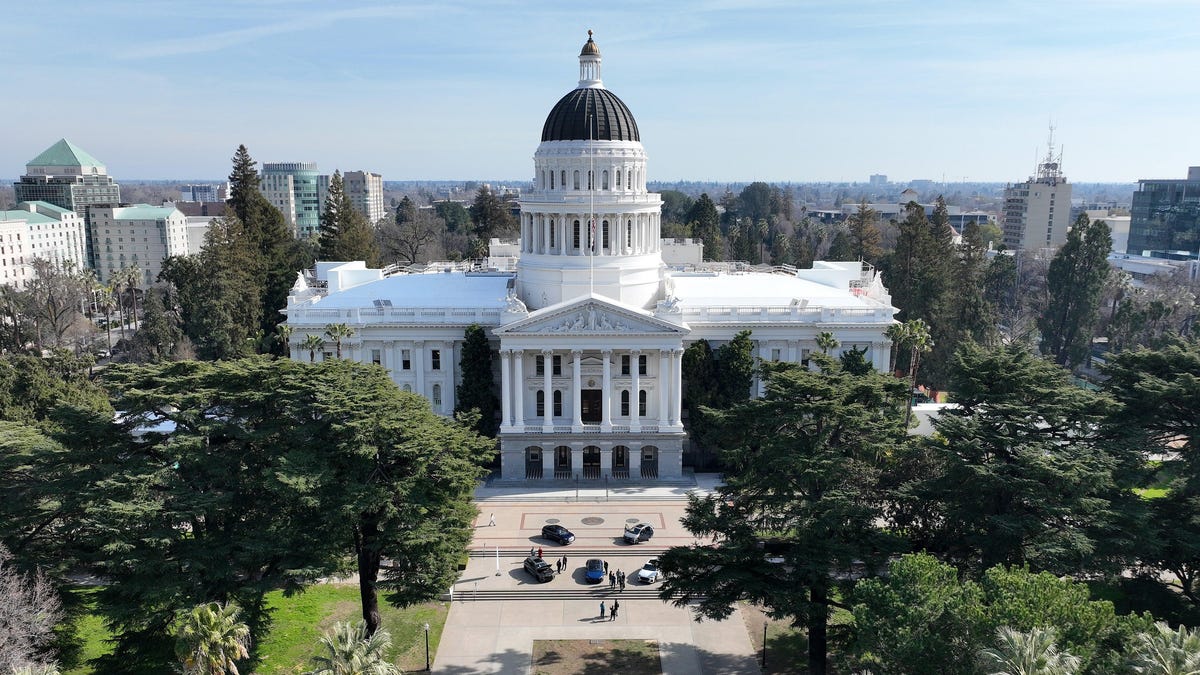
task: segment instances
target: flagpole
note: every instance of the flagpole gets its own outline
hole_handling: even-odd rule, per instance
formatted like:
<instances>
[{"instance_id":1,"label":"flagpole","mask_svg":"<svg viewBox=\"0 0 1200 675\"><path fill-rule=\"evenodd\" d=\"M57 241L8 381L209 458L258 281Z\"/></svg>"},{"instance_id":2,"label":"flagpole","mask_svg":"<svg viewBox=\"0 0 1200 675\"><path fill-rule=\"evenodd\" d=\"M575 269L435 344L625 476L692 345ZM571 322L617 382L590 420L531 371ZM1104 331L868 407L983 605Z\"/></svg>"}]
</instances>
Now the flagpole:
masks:
<instances>
[{"instance_id":1,"label":"flagpole","mask_svg":"<svg viewBox=\"0 0 1200 675\"><path fill-rule=\"evenodd\" d=\"M592 139L592 120L595 118L589 115L588 120L589 145L589 172L588 179L590 199L589 232L589 295L594 294L594 264L596 229L594 206L594 148L590 147L590 143Z\"/></svg>"}]
</instances>

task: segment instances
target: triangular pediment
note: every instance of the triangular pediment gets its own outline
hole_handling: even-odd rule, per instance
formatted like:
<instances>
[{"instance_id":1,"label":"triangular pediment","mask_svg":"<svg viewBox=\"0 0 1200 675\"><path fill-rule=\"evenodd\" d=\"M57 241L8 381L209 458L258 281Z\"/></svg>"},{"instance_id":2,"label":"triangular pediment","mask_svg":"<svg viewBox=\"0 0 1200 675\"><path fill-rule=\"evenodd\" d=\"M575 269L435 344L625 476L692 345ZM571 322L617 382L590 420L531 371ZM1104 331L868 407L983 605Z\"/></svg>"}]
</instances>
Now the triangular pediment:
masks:
<instances>
[{"instance_id":1,"label":"triangular pediment","mask_svg":"<svg viewBox=\"0 0 1200 675\"><path fill-rule=\"evenodd\" d=\"M641 309L619 303L601 296L592 295L551 306L533 312L517 321L494 329L495 333L505 335L595 335L600 334L623 335L637 334L680 335L690 333L688 328L660 319Z\"/></svg>"}]
</instances>

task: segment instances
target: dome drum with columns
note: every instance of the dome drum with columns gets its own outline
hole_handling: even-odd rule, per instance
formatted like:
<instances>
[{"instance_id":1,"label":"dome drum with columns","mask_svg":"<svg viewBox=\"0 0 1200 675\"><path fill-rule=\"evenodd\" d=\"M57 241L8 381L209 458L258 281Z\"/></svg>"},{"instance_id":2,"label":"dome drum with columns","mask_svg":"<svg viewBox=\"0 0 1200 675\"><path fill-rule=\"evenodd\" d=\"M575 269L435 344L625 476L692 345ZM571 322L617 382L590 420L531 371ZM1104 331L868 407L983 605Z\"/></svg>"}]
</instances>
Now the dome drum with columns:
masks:
<instances>
[{"instance_id":1,"label":"dome drum with columns","mask_svg":"<svg viewBox=\"0 0 1200 675\"><path fill-rule=\"evenodd\" d=\"M700 263L701 242L670 243L672 257L682 248L689 264L667 263L660 227L661 198L646 190L647 162L636 121L626 105L604 87L600 76L601 54L590 34L579 56L579 86L561 99L547 116L534 158L533 189L523 194L515 273L459 268L450 263L430 265L418 272L369 270L360 262L323 262L291 291L287 309L293 358L308 359L300 345L308 334L323 335L327 323L347 322L356 331L346 351L351 359L381 364L400 387L425 395L438 413L454 412L454 388L461 380L456 357L467 325L488 327L497 353L502 481L599 479L668 481L682 479L686 433L682 407L684 348L702 338L717 346L750 329L758 358L806 363L820 333L833 332L845 349L862 348L877 369L887 369L891 346L884 333L896 312L877 274L857 263L814 263L813 269L756 270L734 264Z\"/></svg>"}]
</instances>

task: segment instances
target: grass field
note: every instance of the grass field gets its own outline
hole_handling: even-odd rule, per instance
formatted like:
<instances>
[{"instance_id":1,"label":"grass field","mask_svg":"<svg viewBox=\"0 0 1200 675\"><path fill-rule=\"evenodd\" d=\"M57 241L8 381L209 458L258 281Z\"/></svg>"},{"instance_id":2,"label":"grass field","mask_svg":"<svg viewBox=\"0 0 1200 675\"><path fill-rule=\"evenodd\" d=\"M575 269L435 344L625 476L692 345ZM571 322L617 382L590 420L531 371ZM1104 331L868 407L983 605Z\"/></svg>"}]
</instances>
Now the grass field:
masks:
<instances>
[{"instance_id":1,"label":"grass field","mask_svg":"<svg viewBox=\"0 0 1200 675\"><path fill-rule=\"evenodd\" d=\"M287 598L279 591L268 595L268 604L273 609L271 630L256 650L261 663L252 672L262 675L301 673L311 668L310 659L318 652L317 645L320 636L338 621L358 621L361 613L357 586L321 584L311 587L306 592ZM436 654L449 604L436 602L398 609L384 603L381 598L382 627L392 635L392 648L389 657L406 672L422 671L425 666L425 635L423 625L429 623L430 657ZM106 642L111 636L98 615L86 612L75 625L82 643L81 666L64 671L64 675L100 675L86 662L108 653L110 646ZM90 607L96 589L79 591ZM171 664L164 664L163 672L171 672Z\"/></svg>"},{"instance_id":2,"label":"grass field","mask_svg":"<svg viewBox=\"0 0 1200 675\"><path fill-rule=\"evenodd\" d=\"M604 673L627 675L662 675L658 642L650 640L535 640L533 644L533 667L531 672L535 675L586 675Z\"/></svg>"}]
</instances>

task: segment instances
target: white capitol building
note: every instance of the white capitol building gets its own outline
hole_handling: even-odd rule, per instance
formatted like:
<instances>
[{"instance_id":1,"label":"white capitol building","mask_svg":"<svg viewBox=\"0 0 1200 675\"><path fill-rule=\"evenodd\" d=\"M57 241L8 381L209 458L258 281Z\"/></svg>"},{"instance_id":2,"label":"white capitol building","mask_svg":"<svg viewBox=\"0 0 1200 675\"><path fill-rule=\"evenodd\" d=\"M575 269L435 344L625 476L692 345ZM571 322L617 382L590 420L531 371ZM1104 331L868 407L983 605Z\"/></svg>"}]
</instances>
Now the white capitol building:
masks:
<instances>
[{"instance_id":1,"label":"white capitol building","mask_svg":"<svg viewBox=\"0 0 1200 675\"><path fill-rule=\"evenodd\" d=\"M534 158L533 190L520 201L520 241L514 248L515 266L493 257L491 270L434 264L419 272L366 269L362 263L320 262L311 277L300 277L287 302L287 322L292 328L291 357L303 361L311 355L299 346L307 335L323 335L327 324L347 323L355 332L342 346L346 358L384 366L398 386L425 396L439 414L453 414L455 386L460 383L458 356L466 327L476 323L487 329L498 352L501 409L500 438L502 479L680 479L686 435L682 417L682 354L687 345L704 338L715 348L748 329L760 359L806 363L820 333L832 332L844 349L867 349L866 358L879 370L887 370L891 345L884 333L896 312L878 276L858 263L815 262L812 269L751 267L733 264L664 261L659 196L646 190L646 154L629 107L601 84L601 53L590 35L580 55L580 83L549 111ZM331 357L332 344L318 358Z\"/></svg>"}]
</instances>

